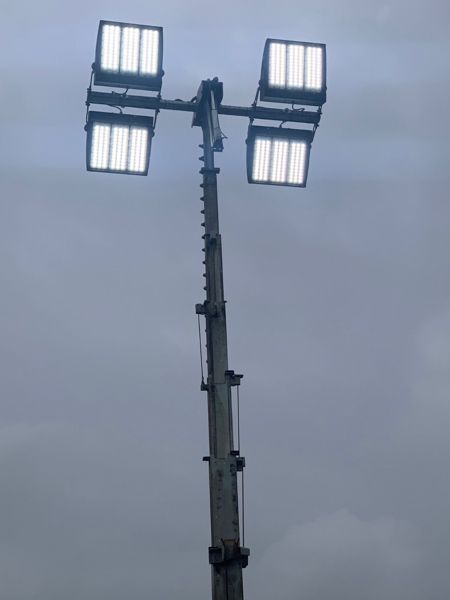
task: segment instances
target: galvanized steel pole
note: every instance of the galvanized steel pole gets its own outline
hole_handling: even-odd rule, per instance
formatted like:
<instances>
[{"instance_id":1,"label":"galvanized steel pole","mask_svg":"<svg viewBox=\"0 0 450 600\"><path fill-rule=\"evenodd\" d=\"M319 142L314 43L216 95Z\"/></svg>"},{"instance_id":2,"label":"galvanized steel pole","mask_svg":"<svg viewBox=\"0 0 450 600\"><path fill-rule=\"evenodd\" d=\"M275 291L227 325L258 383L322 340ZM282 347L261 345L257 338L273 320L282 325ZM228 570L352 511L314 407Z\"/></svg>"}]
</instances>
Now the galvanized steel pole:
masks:
<instances>
[{"instance_id":1,"label":"galvanized steel pole","mask_svg":"<svg viewBox=\"0 0 450 600\"><path fill-rule=\"evenodd\" d=\"M196 306L196 312L204 315L206 322L207 356L207 381L202 387L207 391L209 432L209 457L205 457L209 465L211 535L211 545L209 549L209 558L212 574L212 600L243 600L243 588L242 569L248 563L248 550L240 547L240 534L237 473L244 468L244 460L234 448L231 391L232 385L239 385L241 377L228 369L226 316L223 281L222 252L218 213L217 178L219 172L214 163L214 151L220 149L222 142L216 111L216 80L202 83L199 93L199 111L194 118L194 125L202 126L203 136L204 165L201 171L203 178L204 225L205 229L204 240L206 289L206 299L204 303Z\"/></svg>"},{"instance_id":2,"label":"galvanized steel pole","mask_svg":"<svg viewBox=\"0 0 450 600\"><path fill-rule=\"evenodd\" d=\"M242 569L248 565L249 549L240 546L240 535L237 473L245 468L245 460L234 447L231 388L240 384L241 376L228 369L227 332L223 280L221 237L219 230L217 187L217 176L219 172L214 163L214 152L223 150L218 115L224 115L309 124L317 126L321 118L321 110L314 112L301 110L260 107L255 104L250 107L225 106L221 104L223 94L222 83L214 79L201 82L196 99L188 102L180 100L165 100L160 97L154 97L92 91L89 86L86 104L101 104L110 106L160 110L173 110L194 113L193 124L202 128L203 136L204 165L201 171L203 178L204 225L205 229L204 239L206 291L206 301L196 305L196 313L204 315L206 323L207 359L207 381L202 383L202 389L207 391L209 432L209 456L204 458L209 464L211 539L209 554L212 576L212 600L243 600L243 588Z\"/></svg>"}]
</instances>

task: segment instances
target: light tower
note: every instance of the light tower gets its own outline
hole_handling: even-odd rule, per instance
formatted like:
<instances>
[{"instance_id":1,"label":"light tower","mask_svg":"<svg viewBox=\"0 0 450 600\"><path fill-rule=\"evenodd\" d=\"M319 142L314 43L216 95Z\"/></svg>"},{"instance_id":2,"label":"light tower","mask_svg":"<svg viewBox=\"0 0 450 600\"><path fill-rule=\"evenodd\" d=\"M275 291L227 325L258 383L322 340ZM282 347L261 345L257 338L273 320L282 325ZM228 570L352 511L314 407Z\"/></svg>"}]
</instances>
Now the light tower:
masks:
<instances>
[{"instance_id":1,"label":"light tower","mask_svg":"<svg viewBox=\"0 0 450 600\"><path fill-rule=\"evenodd\" d=\"M147 175L157 115L162 110L186 111L193 114L192 125L202 128L203 167L200 172L202 176L204 229L205 300L195 306L196 314L204 316L206 324L207 378L200 386L207 394L209 441L209 455L204 458L209 467L211 542L209 549L209 562L211 566L213 600L243 600L242 569L248 565L249 550L241 545L238 491L238 473L243 471L246 462L233 438L232 387L240 385L242 376L229 369L228 360L226 317L222 261L222 246L219 224L217 186L218 169L214 161L215 153L223 151L223 139L218 115L240 116L250 119L247 140L247 177L249 183L302 187L306 186L311 145L322 114L321 108L326 99L326 58L324 45L271 39L266 40L259 84L254 103L248 107L222 105L223 85L217 78L203 80L193 101L165 100L161 97L163 32L160 27L101 21L99 26L95 58L86 103L88 109L86 123L87 138L86 155L87 169L92 171L140 175ZM154 117L123 113L124 108L154 110ZM101 92L92 89L92 85L125 88L124 92ZM120 113L91 111L91 104L115 107ZM291 108L277 108L258 105L258 98L262 101L290 104ZM254 125L255 120L280 122L278 127ZM128 95L129 88L144 90L154 94ZM307 128L281 127L287 122L302 125ZM313 106L316 110L306 110L305 106Z\"/></svg>"}]
</instances>

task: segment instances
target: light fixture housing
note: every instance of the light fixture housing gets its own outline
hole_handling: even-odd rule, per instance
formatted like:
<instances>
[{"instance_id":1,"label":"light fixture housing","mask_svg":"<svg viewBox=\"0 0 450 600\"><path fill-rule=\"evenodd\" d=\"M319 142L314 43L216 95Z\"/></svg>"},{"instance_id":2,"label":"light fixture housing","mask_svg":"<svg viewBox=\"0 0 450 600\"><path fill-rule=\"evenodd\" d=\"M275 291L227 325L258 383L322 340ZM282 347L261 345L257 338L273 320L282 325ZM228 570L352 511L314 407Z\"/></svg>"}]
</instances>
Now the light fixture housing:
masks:
<instances>
[{"instance_id":1,"label":"light fixture housing","mask_svg":"<svg viewBox=\"0 0 450 600\"><path fill-rule=\"evenodd\" d=\"M326 100L326 45L322 44L281 40L269 38L265 44L262 64L260 84L260 97L262 101L304 104L307 105L322 106Z\"/></svg>"},{"instance_id":2,"label":"light fixture housing","mask_svg":"<svg viewBox=\"0 0 450 600\"><path fill-rule=\"evenodd\" d=\"M138 175L147 175L148 171L151 143L153 132L153 118L140 115L131 115L89 111L86 128L87 134L86 157L86 166L88 171Z\"/></svg>"},{"instance_id":3,"label":"light fixture housing","mask_svg":"<svg viewBox=\"0 0 450 600\"><path fill-rule=\"evenodd\" d=\"M133 88L159 92L161 90L163 73L162 66L163 42L163 31L161 27L148 26L126 23L101 20L99 25L96 48L95 61L93 65L94 75L94 84L113 87Z\"/></svg>"},{"instance_id":4,"label":"light fixture housing","mask_svg":"<svg viewBox=\"0 0 450 600\"><path fill-rule=\"evenodd\" d=\"M313 137L313 131L305 130L257 126L249 125L247 141L247 177L249 183L301 187L306 187L310 150Z\"/></svg>"}]
</instances>

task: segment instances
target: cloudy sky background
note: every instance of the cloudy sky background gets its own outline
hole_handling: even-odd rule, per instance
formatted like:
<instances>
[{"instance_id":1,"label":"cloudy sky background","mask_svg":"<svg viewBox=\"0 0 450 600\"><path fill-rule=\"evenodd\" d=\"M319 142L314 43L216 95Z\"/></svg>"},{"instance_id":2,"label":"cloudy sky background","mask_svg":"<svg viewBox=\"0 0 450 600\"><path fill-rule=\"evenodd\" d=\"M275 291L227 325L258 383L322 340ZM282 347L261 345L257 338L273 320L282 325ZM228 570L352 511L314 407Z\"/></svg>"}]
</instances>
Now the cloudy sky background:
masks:
<instances>
[{"instance_id":1,"label":"cloudy sky background","mask_svg":"<svg viewBox=\"0 0 450 600\"><path fill-rule=\"evenodd\" d=\"M250 104L255 94L264 42L268 36L328 43L328 95L324 117L313 146L307 190L247 185L245 171L246 120L222 118L227 150L218 157L231 368L246 375L241 389L243 453L246 457L246 543L253 553L245 577L246 597L261 600L444 600L450 596L450 480L447 472L450 447L450 224L448 140L450 129L447 107L450 90L448 21L450 10L445 0L380 2L342 0L208 3L204 1L56 2L27 0L2 6L0 189L0 600L140 600L147 599L196 600L210 597L207 551L209 532L207 469L200 459L208 451L206 397L201 393L195 303L202 301L199 152L200 130L190 129L189 114L160 114L148 178L110 176L85 172L84 101L100 18L164 26L164 97L191 99L201 78L219 76L224 82L226 104Z\"/></svg>"}]
</instances>

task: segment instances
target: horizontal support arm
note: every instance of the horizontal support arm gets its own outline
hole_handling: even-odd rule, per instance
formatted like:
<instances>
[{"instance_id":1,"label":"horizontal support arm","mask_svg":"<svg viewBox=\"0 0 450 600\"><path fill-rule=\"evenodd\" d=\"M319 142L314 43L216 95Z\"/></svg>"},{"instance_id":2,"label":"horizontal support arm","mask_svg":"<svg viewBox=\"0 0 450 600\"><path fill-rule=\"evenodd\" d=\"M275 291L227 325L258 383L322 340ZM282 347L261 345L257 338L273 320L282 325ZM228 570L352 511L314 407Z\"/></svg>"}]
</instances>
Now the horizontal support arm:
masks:
<instances>
[{"instance_id":1,"label":"horizontal support arm","mask_svg":"<svg viewBox=\"0 0 450 600\"><path fill-rule=\"evenodd\" d=\"M277 108L256 106L246 107L239 107L224 105L219 105L218 110L219 114L234 116L238 116L256 119L280 121L293 122L311 124L317 124L320 122L321 114L319 111L308 111L299 109Z\"/></svg>"},{"instance_id":2,"label":"horizontal support arm","mask_svg":"<svg viewBox=\"0 0 450 600\"><path fill-rule=\"evenodd\" d=\"M121 107L122 108L133 108L155 110L174 110L195 113L198 109L198 103L193 101L173 100L167 100L156 97L131 95L112 92L101 92L88 90L86 105L98 104ZM257 119L300 123L313 124L318 124L321 117L321 111L312 111L253 106L249 107L243 107L229 106L220 104L217 108L219 114Z\"/></svg>"},{"instance_id":3,"label":"horizontal support arm","mask_svg":"<svg viewBox=\"0 0 450 600\"><path fill-rule=\"evenodd\" d=\"M113 92L100 92L88 90L86 104L98 104L121 107L122 108L134 108L154 110L161 109L175 110L189 112L196 112L197 102L190 102L179 100L166 100L156 97L129 95Z\"/></svg>"}]
</instances>

